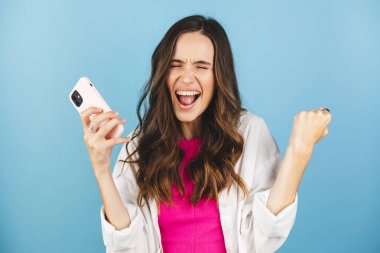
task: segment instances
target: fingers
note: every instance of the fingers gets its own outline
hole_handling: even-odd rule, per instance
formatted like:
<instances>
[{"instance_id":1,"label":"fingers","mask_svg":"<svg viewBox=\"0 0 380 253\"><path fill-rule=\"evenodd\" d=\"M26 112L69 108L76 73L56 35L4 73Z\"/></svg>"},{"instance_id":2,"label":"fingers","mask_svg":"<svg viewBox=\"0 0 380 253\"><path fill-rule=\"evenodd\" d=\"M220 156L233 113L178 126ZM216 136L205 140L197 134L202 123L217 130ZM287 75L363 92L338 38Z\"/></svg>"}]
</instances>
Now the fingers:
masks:
<instances>
[{"instance_id":1,"label":"fingers","mask_svg":"<svg viewBox=\"0 0 380 253\"><path fill-rule=\"evenodd\" d=\"M104 138L113 128L120 124L124 124L125 123L125 119L113 118L101 127L100 128L96 133L97 136L100 137Z\"/></svg>"},{"instance_id":2,"label":"fingers","mask_svg":"<svg viewBox=\"0 0 380 253\"><path fill-rule=\"evenodd\" d=\"M315 109L311 110L311 111L320 115L323 116L324 120L325 118L327 122L328 120L328 124L330 122L332 117L330 112L326 110L322 110L324 111L321 110L326 107L322 107L322 106L318 108L320 109Z\"/></svg>"},{"instance_id":3,"label":"fingers","mask_svg":"<svg viewBox=\"0 0 380 253\"><path fill-rule=\"evenodd\" d=\"M100 114L95 116L91 122L91 126L92 125L96 128L94 129L99 129L101 125L104 121L112 119L118 116L118 112L110 111Z\"/></svg>"},{"instance_id":4,"label":"fingers","mask_svg":"<svg viewBox=\"0 0 380 253\"><path fill-rule=\"evenodd\" d=\"M110 147L118 144L125 143L129 143L127 142L131 141L131 137L119 137L117 138L113 138L109 140L105 141L105 145L106 147Z\"/></svg>"},{"instance_id":5,"label":"fingers","mask_svg":"<svg viewBox=\"0 0 380 253\"><path fill-rule=\"evenodd\" d=\"M322 106L318 108L320 109L314 110L312 110L318 114L318 118L321 120L322 126L324 129L322 136L322 138L323 138L328 135L329 131L328 130L328 126L331 121L331 113L329 111L323 110L322 112L323 107Z\"/></svg>"},{"instance_id":6,"label":"fingers","mask_svg":"<svg viewBox=\"0 0 380 253\"><path fill-rule=\"evenodd\" d=\"M325 114L330 114L329 111L325 110L322 111L323 107L324 109L325 107L320 106L322 107L317 108L319 109L315 109L309 110L314 112L316 112L314 113L321 112Z\"/></svg>"},{"instance_id":7,"label":"fingers","mask_svg":"<svg viewBox=\"0 0 380 253\"><path fill-rule=\"evenodd\" d=\"M331 122L332 116L330 112L326 110L322 110L324 111L320 110L324 108L325 107L320 107L319 111L321 116L324 121L326 125L326 126Z\"/></svg>"},{"instance_id":8,"label":"fingers","mask_svg":"<svg viewBox=\"0 0 380 253\"><path fill-rule=\"evenodd\" d=\"M88 128L89 124L91 121L89 117L93 114L98 114L102 112L104 110L101 108L93 107L89 107L81 113L80 112L80 116L84 130L86 131Z\"/></svg>"},{"instance_id":9,"label":"fingers","mask_svg":"<svg viewBox=\"0 0 380 253\"><path fill-rule=\"evenodd\" d=\"M329 131L327 127L331 120L331 114L327 112L320 110L324 107L320 107L319 109L306 110L298 112L294 117L294 119L291 138L291 142L296 146L302 147L304 144L312 146L319 142L319 140L323 138L328 135Z\"/></svg>"}]
</instances>

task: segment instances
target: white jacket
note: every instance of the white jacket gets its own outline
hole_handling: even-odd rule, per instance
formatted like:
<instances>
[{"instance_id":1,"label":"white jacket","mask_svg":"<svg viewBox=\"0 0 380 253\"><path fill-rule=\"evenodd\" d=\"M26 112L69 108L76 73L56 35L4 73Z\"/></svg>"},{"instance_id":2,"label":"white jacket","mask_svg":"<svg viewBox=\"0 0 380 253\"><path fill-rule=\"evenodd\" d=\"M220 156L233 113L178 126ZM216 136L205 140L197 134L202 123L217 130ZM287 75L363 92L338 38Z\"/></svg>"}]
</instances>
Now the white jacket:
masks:
<instances>
[{"instance_id":1,"label":"white jacket","mask_svg":"<svg viewBox=\"0 0 380 253\"><path fill-rule=\"evenodd\" d=\"M224 189L219 196L219 206L221 223L227 252L254 252L258 253L265 252L274 252L283 244L293 226L296 217L298 198L298 193L294 201L276 216L267 209L266 205L270 190L274 182L282 161L277 144L266 124L262 118L249 112L245 112L241 115L238 129L245 141L242 155L235 166L235 170L243 179L248 186L249 198L243 201L243 192L234 182L229 193ZM136 204L136 199L139 189L132 171L138 165L125 164L124 173L117 178L115 177L120 174L123 164L122 162L116 162L113 172L114 181L123 201L127 208L131 219L130 227L117 231L105 218L103 205L101 209L101 222L103 239L108 253L115 252L121 253L134 252L142 253L149 252L162 252L161 237L158 222L157 207L154 199L141 207ZM125 159L127 155L124 143L117 159ZM131 153L135 147L128 144L128 148Z\"/></svg>"}]
</instances>

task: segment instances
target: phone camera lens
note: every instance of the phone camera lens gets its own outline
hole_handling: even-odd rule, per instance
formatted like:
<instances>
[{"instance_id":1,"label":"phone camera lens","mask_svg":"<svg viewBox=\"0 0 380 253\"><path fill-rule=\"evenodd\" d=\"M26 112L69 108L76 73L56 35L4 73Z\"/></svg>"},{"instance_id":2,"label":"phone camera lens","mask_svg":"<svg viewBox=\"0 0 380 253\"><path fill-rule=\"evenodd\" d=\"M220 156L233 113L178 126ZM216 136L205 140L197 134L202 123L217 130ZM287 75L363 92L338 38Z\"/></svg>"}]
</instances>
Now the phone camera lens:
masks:
<instances>
[{"instance_id":1,"label":"phone camera lens","mask_svg":"<svg viewBox=\"0 0 380 253\"><path fill-rule=\"evenodd\" d=\"M71 98L72 100L77 107L81 107L80 106L83 102L83 100L81 96L77 90L76 90L72 93Z\"/></svg>"}]
</instances>

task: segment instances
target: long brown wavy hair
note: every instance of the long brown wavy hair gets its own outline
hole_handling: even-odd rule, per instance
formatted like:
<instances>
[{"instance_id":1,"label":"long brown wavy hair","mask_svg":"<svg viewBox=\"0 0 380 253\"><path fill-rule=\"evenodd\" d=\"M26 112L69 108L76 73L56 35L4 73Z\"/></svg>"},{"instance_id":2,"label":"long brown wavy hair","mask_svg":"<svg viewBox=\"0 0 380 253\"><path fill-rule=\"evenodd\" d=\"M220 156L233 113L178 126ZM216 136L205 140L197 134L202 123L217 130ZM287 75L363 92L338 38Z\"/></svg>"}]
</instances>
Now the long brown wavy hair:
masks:
<instances>
[{"instance_id":1,"label":"long brown wavy hair","mask_svg":"<svg viewBox=\"0 0 380 253\"><path fill-rule=\"evenodd\" d=\"M135 149L130 155L126 144L127 158L119 161L131 163L137 163L136 181L140 189L137 199L138 206L143 206L142 200L155 199L159 205L160 200L168 204L173 204L171 197L171 186L173 182L183 196L184 188L179 171L179 167L184 155L178 144L180 129L180 123L175 114L170 95L166 82L177 39L181 34L191 32L200 32L211 40L215 49L214 64L215 89L214 95L208 107L201 116L201 146L198 154L189 164L194 185L194 190L190 201L195 206L198 201L205 197L218 200L218 194L226 187L230 188L234 180L242 188L245 197L249 194L242 178L234 171L234 167L242 153L244 141L237 128L241 113L247 110L241 107L241 101L238 89L231 47L226 32L215 19L198 15L194 15L182 19L175 23L166 33L163 38L155 49L151 59L151 75L145 86L137 107L137 114L139 123L132 135L132 139L139 138ZM144 100L149 96L149 105L147 110ZM141 118L140 111L144 102L144 114ZM134 154L138 154L138 158L134 160L130 159Z\"/></svg>"}]
</instances>

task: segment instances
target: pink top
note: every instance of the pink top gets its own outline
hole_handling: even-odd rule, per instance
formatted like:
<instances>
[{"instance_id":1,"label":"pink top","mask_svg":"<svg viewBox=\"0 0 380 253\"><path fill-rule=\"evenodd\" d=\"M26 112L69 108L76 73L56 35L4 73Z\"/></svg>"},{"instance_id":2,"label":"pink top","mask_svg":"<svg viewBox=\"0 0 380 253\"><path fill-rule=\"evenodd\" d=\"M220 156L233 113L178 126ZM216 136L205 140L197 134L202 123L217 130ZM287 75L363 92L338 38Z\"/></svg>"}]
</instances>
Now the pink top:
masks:
<instances>
[{"instance_id":1,"label":"pink top","mask_svg":"<svg viewBox=\"0 0 380 253\"><path fill-rule=\"evenodd\" d=\"M187 164L196 156L199 151L201 141L199 136L189 140L183 139L179 140L179 147L184 151L185 155L180 165L180 173L184 182L185 192L184 198L180 198L178 189L173 185L171 190L172 194L173 206L166 205L164 202L160 201L160 213L158 217L158 221L160 229L162 244L164 253L179 252L184 253L207 252L226 252L222 228L220 221L220 216L218 206L215 199L211 200L204 198L197 203L195 208L190 201L194 185Z\"/></svg>"}]
</instances>

